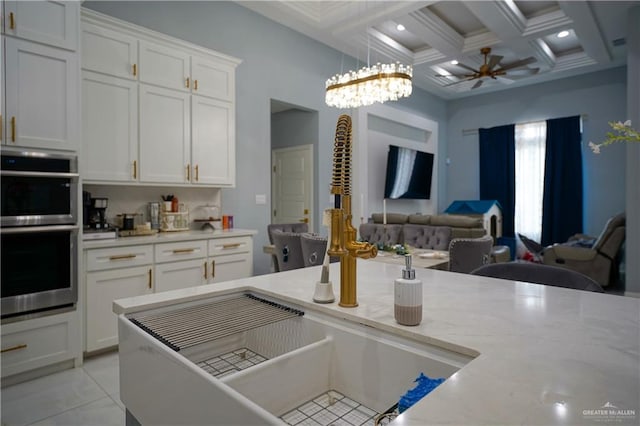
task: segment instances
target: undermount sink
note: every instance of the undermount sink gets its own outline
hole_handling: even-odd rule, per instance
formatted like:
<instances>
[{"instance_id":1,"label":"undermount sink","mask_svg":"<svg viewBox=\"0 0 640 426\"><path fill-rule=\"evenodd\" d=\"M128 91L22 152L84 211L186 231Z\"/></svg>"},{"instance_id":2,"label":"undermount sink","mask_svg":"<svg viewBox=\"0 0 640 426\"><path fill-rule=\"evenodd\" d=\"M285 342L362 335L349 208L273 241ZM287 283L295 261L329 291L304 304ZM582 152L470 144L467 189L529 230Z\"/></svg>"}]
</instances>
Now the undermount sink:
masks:
<instances>
[{"instance_id":1,"label":"undermount sink","mask_svg":"<svg viewBox=\"0 0 640 426\"><path fill-rule=\"evenodd\" d=\"M473 358L465 355L309 310L302 312L299 308L256 294L238 294L136 314L119 318L121 398L130 412L140 423L189 424L281 424L298 416L319 414L320 409L327 409L327 416L366 415L370 418L391 408L406 391L414 387L414 379L421 373L433 378L449 377ZM244 304L246 297L252 301L249 308L225 307L229 302ZM179 312L196 311L198 319L185 319ZM274 311L275 322L265 321L272 314L264 313L262 304ZM164 320L168 326L157 325Z\"/></svg>"}]
</instances>

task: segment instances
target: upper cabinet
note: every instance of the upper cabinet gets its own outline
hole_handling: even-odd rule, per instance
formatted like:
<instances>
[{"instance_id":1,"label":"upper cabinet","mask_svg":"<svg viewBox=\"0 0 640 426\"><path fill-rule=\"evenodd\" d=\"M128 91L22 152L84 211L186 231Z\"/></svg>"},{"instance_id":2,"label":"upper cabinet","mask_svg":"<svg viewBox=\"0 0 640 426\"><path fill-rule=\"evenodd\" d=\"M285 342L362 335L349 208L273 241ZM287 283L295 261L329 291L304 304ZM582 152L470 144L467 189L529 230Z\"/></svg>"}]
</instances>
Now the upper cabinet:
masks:
<instances>
[{"instance_id":1,"label":"upper cabinet","mask_svg":"<svg viewBox=\"0 0 640 426\"><path fill-rule=\"evenodd\" d=\"M191 56L191 74L193 81L193 89L192 93L200 96L204 96L221 100L232 102L234 101L235 80L235 65L228 64L218 61L214 61L198 56Z\"/></svg>"},{"instance_id":2,"label":"upper cabinet","mask_svg":"<svg viewBox=\"0 0 640 426\"><path fill-rule=\"evenodd\" d=\"M136 183L142 185L168 184L182 186L202 185L219 187L235 185L235 70L240 60L83 9L82 15L83 123L83 146L86 166L85 181L97 183ZM101 124L100 117L112 120L110 125ZM137 92L136 109L132 103L135 96Z\"/></svg>"},{"instance_id":3,"label":"upper cabinet","mask_svg":"<svg viewBox=\"0 0 640 426\"><path fill-rule=\"evenodd\" d=\"M74 1L22 1L4 1L3 27L4 34L72 51L77 51L79 45L78 34L80 2Z\"/></svg>"},{"instance_id":4,"label":"upper cabinet","mask_svg":"<svg viewBox=\"0 0 640 426\"><path fill-rule=\"evenodd\" d=\"M78 147L80 131L80 71L78 51L79 39L79 13L80 7L78 2L39 1L4 1L3 6L2 23L3 33L2 42L3 58L2 69L4 89L2 93L2 144L13 146L75 151Z\"/></svg>"},{"instance_id":5,"label":"upper cabinet","mask_svg":"<svg viewBox=\"0 0 640 426\"><path fill-rule=\"evenodd\" d=\"M189 65L189 55L182 50L144 41L140 41L140 61L141 65L140 76L140 82L186 92L190 90L191 83Z\"/></svg>"},{"instance_id":6,"label":"upper cabinet","mask_svg":"<svg viewBox=\"0 0 640 426\"><path fill-rule=\"evenodd\" d=\"M138 76L138 43L137 39L121 32L115 31L96 25L82 23L82 69L101 73L120 78L132 80L137 80Z\"/></svg>"}]
</instances>

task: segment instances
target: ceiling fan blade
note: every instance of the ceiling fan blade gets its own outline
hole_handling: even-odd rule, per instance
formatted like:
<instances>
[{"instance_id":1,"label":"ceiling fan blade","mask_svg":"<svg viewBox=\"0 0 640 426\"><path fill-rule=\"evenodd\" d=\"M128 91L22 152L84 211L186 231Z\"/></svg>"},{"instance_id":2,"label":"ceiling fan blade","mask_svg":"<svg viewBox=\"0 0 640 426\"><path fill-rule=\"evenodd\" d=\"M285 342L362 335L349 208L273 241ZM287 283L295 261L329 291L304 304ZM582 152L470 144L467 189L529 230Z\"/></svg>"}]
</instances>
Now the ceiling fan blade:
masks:
<instances>
[{"instance_id":1,"label":"ceiling fan blade","mask_svg":"<svg viewBox=\"0 0 640 426\"><path fill-rule=\"evenodd\" d=\"M436 74L435 77L451 77L464 78L468 78L473 77L473 74Z\"/></svg>"},{"instance_id":2,"label":"ceiling fan blade","mask_svg":"<svg viewBox=\"0 0 640 426\"><path fill-rule=\"evenodd\" d=\"M538 68L523 68L525 69L510 70L507 75L510 76L518 76L533 75L538 73L540 69Z\"/></svg>"},{"instance_id":3,"label":"ceiling fan blade","mask_svg":"<svg viewBox=\"0 0 640 426\"><path fill-rule=\"evenodd\" d=\"M482 85L484 80L483 79L479 79L471 88L472 90L478 88Z\"/></svg>"},{"instance_id":4,"label":"ceiling fan blade","mask_svg":"<svg viewBox=\"0 0 640 426\"><path fill-rule=\"evenodd\" d=\"M461 63L456 64L456 66L458 66L473 72L474 73L478 73L479 71L471 67Z\"/></svg>"},{"instance_id":5,"label":"ceiling fan blade","mask_svg":"<svg viewBox=\"0 0 640 426\"><path fill-rule=\"evenodd\" d=\"M472 78L469 79L461 80L451 83L441 86L443 87L447 87L455 85L461 83L473 80Z\"/></svg>"},{"instance_id":6,"label":"ceiling fan blade","mask_svg":"<svg viewBox=\"0 0 640 426\"><path fill-rule=\"evenodd\" d=\"M491 55L491 56L488 63L489 70L493 69L494 67L498 65L503 58L503 56L495 55Z\"/></svg>"},{"instance_id":7,"label":"ceiling fan blade","mask_svg":"<svg viewBox=\"0 0 640 426\"><path fill-rule=\"evenodd\" d=\"M537 61L534 57L530 57L522 60L511 63L503 66L497 70L495 71L504 71L520 67L531 64L532 63Z\"/></svg>"}]
</instances>

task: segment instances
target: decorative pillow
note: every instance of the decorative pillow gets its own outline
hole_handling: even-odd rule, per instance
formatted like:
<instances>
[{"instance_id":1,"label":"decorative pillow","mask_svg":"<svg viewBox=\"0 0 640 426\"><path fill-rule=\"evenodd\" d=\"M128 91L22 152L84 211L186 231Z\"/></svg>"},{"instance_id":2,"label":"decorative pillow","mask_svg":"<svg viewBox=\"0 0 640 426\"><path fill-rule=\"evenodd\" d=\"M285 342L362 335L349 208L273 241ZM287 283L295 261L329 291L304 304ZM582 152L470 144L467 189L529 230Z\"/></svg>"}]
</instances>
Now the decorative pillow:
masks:
<instances>
[{"instance_id":1,"label":"decorative pillow","mask_svg":"<svg viewBox=\"0 0 640 426\"><path fill-rule=\"evenodd\" d=\"M413 214L408 216L408 222L412 224L429 225L431 224L431 215Z\"/></svg>"},{"instance_id":2,"label":"decorative pillow","mask_svg":"<svg viewBox=\"0 0 640 426\"><path fill-rule=\"evenodd\" d=\"M431 225L440 226L460 227L465 228L483 228L483 223L482 219L461 215L449 215L445 214L443 215L437 215L431 216Z\"/></svg>"},{"instance_id":3,"label":"decorative pillow","mask_svg":"<svg viewBox=\"0 0 640 426\"><path fill-rule=\"evenodd\" d=\"M407 222L408 217L406 214L394 213L387 213L387 224L403 224ZM373 213L372 216L373 222L382 224L384 222L382 213Z\"/></svg>"}]
</instances>

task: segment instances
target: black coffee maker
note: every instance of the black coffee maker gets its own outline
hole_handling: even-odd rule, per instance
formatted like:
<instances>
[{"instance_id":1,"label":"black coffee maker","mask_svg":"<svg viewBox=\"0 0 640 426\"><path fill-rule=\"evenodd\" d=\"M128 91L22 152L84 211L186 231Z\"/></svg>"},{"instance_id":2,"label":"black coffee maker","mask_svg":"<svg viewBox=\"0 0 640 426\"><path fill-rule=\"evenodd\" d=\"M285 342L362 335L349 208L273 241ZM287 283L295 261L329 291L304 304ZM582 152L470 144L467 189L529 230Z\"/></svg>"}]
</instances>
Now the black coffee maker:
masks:
<instances>
[{"instance_id":1,"label":"black coffee maker","mask_svg":"<svg viewBox=\"0 0 640 426\"><path fill-rule=\"evenodd\" d=\"M100 230L106 230L110 228L106 220L105 215L108 204L108 198L102 197L93 198L89 192L83 191L83 224L85 228Z\"/></svg>"}]
</instances>

